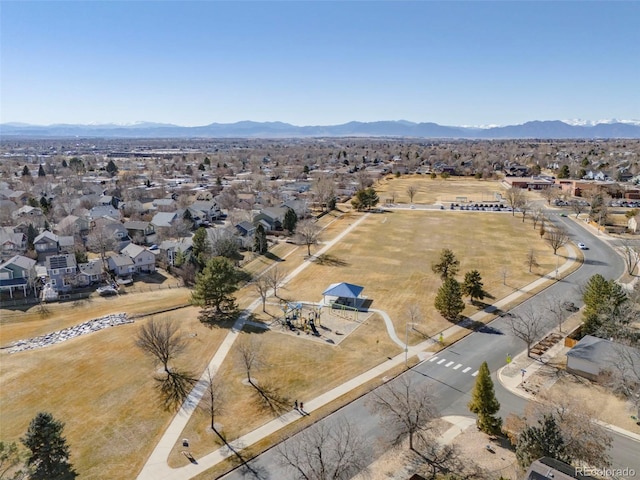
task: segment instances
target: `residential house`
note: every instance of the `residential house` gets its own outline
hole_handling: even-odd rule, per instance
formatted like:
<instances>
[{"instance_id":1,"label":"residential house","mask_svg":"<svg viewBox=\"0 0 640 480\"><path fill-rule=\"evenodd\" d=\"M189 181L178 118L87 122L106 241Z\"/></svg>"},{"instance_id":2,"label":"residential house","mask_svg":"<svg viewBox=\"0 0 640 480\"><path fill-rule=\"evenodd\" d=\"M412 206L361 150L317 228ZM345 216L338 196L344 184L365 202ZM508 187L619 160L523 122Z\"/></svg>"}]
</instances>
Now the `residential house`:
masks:
<instances>
[{"instance_id":1,"label":"residential house","mask_svg":"<svg viewBox=\"0 0 640 480\"><path fill-rule=\"evenodd\" d=\"M212 221L218 219L222 214L221 210L215 200L211 200L207 201L197 201L192 203L189 208L198 212L201 219L208 221Z\"/></svg>"},{"instance_id":2,"label":"residential house","mask_svg":"<svg viewBox=\"0 0 640 480\"><path fill-rule=\"evenodd\" d=\"M292 199L294 200L289 200L283 203L281 207L285 208L289 208L293 210L296 214L298 219L302 219L308 216L309 211L307 203L305 200L297 199Z\"/></svg>"},{"instance_id":3,"label":"residential house","mask_svg":"<svg viewBox=\"0 0 640 480\"><path fill-rule=\"evenodd\" d=\"M47 271L48 283L56 292L68 292L76 285L77 267L76 259L74 254L62 254L58 255L51 255L45 258L45 264Z\"/></svg>"},{"instance_id":4,"label":"residential house","mask_svg":"<svg viewBox=\"0 0 640 480\"><path fill-rule=\"evenodd\" d=\"M147 249L135 244L131 243L121 250L121 254L130 256L134 265L134 271L137 273L151 273L155 272L155 254L151 252Z\"/></svg>"},{"instance_id":5,"label":"residential house","mask_svg":"<svg viewBox=\"0 0 640 480\"><path fill-rule=\"evenodd\" d=\"M604 339L589 335L585 335L572 349L567 352L567 365L566 370L571 373L596 381L601 375L612 369L620 360L621 352L631 355L640 361L640 351L632 347L626 346L610 340Z\"/></svg>"},{"instance_id":6,"label":"residential house","mask_svg":"<svg viewBox=\"0 0 640 480\"><path fill-rule=\"evenodd\" d=\"M182 254L185 259L189 257L193 246L192 239L191 237L183 237L176 240L167 240L162 242L159 246L159 261L163 262L168 265L174 266L178 254Z\"/></svg>"},{"instance_id":7,"label":"residential house","mask_svg":"<svg viewBox=\"0 0 640 480\"><path fill-rule=\"evenodd\" d=\"M58 236L58 245L59 253L75 253L75 240L73 236Z\"/></svg>"},{"instance_id":8,"label":"residential house","mask_svg":"<svg viewBox=\"0 0 640 480\"><path fill-rule=\"evenodd\" d=\"M173 228L176 223L182 218L179 212L160 212L155 214L150 222L158 234L166 234L169 230Z\"/></svg>"},{"instance_id":9,"label":"residential house","mask_svg":"<svg viewBox=\"0 0 640 480\"><path fill-rule=\"evenodd\" d=\"M9 200L15 204L20 205L26 205L30 196L28 192L22 191L14 191L10 189L2 189L0 192L0 199Z\"/></svg>"},{"instance_id":10,"label":"residential house","mask_svg":"<svg viewBox=\"0 0 640 480\"><path fill-rule=\"evenodd\" d=\"M121 212L117 209L110 205L97 205L89 210L89 216L92 221L101 217L110 217L120 221L121 216Z\"/></svg>"},{"instance_id":11,"label":"residential house","mask_svg":"<svg viewBox=\"0 0 640 480\"><path fill-rule=\"evenodd\" d=\"M243 237L252 237L255 233L256 227L251 223L247 221L241 221L235 225L235 227L239 234Z\"/></svg>"},{"instance_id":12,"label":"residential house","mask_svg":"<svg viewBox=\"0 0 640 480\"><path fill-rule=\"evenodd\" d=\"M12 218L16 221L28 221L32 223L37 226L40 226L44 224L44 218L42 210L40 208L27 205L25 205L12 212Z\"/></svg>"},{"instance_id":13,"label":"residential house","mask_svg":"<svg viewBox=\"0 0 640 480\"><path fill-rule=\"evenodd\" d=\"M109 245L109 249L116 251L119 251L131 242L128 231L122 223L110 217L102 217L92 222L92 230L99 233L98 235L102 236L105 244Z\"/></svg>"},{"instance_id":14,"label":"residential house","mask_svg":"<svg viewBox=\"0 0 640 480\"><path fill-rule=\"evenodd\" d=\"M86 263L78 264L78 273L76 279L77 285L80 287L85 287L95 283L101 282L104 278L104 267L103 262L99 259L93 259Z\"/></svg>"},{"instance_id":15,"label":"residential house","mask_svg":"<svg viewBox=\"0 0 640 480\"><path fill-rule=\"evenodd\" d=\"M74 215L67 215L56 225L54 232L58 234L75 235L80 235L85 236L88 232L90 227L90 223L88 218Z\"/></svg>"},{"instance_id":16,"label":"residential house","mask_svg":"<svg viewBox=\"0 0 640 480\"><path fill-rule=\"evenodd\" d=\"M54 255L59 253L58 244L58 235L46 230L35 237L34 242L34 246L36 253L37 251L39 261L43 261L47 256Z\"/></svg>"},{"instance_id":17,"label":"residential house","mask_svg":"<svg viewBox=\"0 0 640 480\"><path fill-rule=\"evenodd\" d=\"M113 272L117 276L123 278L130 278L135 271L135 267L134 263L132 259L129 255L123 254L119 254L117 255L112 255L107 258L107 263L109 270Z\"/></svg>"},{"instance_id":18,"label":"residential house","mask_svg":"<svg viewBox=\"0 0 640 480\"><path fill-rule=\"evenodd\" d=\"M524 480L546 480L550 479L559 480L584 479L590 479L595 478L582 473L580 469L550 457L542 457L531 464L524 477Z\"/></svg>"},{"instance_id":19,"label":"residential house","mask_svg":"<svg viewBox=\"0 0 640 480\"><path fill-rule=\"evenodd\" d=\"M278 207L268 207L263 209L254 217L253 221L254 225L262 224L266 231L282 230L282 224L288 208Z\"/></svg>"},{"instance_id":20,"label":"residential house","mask_svg":"<svg viewBox=\"0 0 640 480\"><path fill-rule=\"evenodd\" d=\"M24 297L31 287L36 277L36 261L27 257L16 255L0 265L0 291L4 291L8 290L12 299L14 289L22 289Z\"/></svg>"},{"instance_id":21,"label":"residential house","mask_svg":"<svg viewBox=\"0 0 640 480\"><path fill-rule=\"evenodd\" d=\"M143 221L129 221L124 223L124 226L133 242L140 244L150 244L155 242L156 236L155 228L152 223Z\"/></svg>"},{"instance_id":22,"label":"residential house","mask_svg":"<svg viewBox=\"0 0 640 480\"><path fill-rule=\"evenodd\" d=\"M12 227L0 227L0 258L6 258L14 256L14 255L24 253L27 247L27 238L25 234L20 232L15 232Z\"/></svg>"},{"instance_id":23,"label":"residential house","mask_svg":"<svg viewBox=\"0 0 640 480\"><path fill-rule=\"evenodd\" d=\"M170 198L164 198L156 199L152 201L152 207L160 212L169 212L174 211L177 205L175 199L168 197Z\"/></svg>"}]
</instances>

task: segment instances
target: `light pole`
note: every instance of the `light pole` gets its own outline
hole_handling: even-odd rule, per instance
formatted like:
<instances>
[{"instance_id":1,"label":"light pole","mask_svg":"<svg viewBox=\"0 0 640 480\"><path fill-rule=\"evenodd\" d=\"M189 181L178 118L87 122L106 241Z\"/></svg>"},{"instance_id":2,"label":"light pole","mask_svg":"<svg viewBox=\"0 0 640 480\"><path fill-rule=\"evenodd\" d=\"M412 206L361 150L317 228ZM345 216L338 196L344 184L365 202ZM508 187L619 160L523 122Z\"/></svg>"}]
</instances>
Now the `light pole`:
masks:
<instances>
[{"instance_id":1,"label":"light pole","mask_svg":"<svg viewBox=\"0 0 640 480\"><path fill-rule=\"evenodd\" d=\"M405 347L405 367L408 367L408 338L409 326L414 327L416 323L411 322L407 322L406 327Z\"/></svg>"}]
</instances>

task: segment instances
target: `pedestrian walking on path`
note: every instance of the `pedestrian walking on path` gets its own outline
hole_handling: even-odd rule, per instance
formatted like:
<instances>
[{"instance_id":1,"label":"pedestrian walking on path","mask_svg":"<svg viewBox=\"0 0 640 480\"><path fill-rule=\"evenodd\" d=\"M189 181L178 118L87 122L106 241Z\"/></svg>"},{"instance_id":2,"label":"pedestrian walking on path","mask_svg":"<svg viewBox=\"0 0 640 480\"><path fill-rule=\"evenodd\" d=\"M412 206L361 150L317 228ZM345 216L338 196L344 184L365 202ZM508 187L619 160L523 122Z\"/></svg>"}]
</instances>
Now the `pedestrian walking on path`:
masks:
<instances>
[{"instance_id":1,"label":"pedestrian walking on path","mask_svg":"<svg viewBox=\"0 0 640 480\"><path fill-rule=\"evenodd\" d=\"M298 402L299 401L295 400L295 407L294 407L297 411L298 409Z\"/></svg>"}]
</instances>

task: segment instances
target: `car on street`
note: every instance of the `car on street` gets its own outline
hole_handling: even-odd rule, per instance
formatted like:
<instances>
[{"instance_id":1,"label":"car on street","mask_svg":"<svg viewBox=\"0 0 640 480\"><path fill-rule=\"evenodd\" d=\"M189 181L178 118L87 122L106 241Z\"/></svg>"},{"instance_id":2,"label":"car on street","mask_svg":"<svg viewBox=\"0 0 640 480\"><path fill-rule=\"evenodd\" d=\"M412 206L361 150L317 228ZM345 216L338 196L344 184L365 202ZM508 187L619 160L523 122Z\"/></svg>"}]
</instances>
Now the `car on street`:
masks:
<instances>
[{"instance_id":1,"label":"car on street","mask_svg":"<svg viewBox=\"0 0 640 480\"><path fill-rule=\"evenodd\" d=\"M588 250L588 248L584 243L580 242L579 244L578 242L578 248L582 250Z\"/></svg>"}]
</instances>

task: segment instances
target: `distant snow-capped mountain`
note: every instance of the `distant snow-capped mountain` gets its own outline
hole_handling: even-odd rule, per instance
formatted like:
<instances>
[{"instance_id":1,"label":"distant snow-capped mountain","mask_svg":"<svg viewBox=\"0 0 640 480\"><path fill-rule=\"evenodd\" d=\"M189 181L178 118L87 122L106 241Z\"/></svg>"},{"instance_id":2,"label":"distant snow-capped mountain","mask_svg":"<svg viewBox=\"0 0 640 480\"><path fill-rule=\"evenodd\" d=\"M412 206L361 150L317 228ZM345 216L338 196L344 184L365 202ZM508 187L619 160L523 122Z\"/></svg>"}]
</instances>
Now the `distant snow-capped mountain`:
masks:
<instances>
[{"instance_id":1,"label":"distant snow-capped mountain","mask_svg":"<svg viewBox=\"0 0 640 480\"><path fill-rule=\"evenodd\" d=\"M640 121L604 121L592 122L580 120L564 121L533 121L518 125L494 126L445 126L430 122L417 123L404 120L392 121L362 122L354 121L338 125L297 126L282 122L262 122L244 121L233 123L212 123L208 125L189 127L161 123L137 122L132 125L103 124L91 125L62 124L45 126L11 123L0 124L0 137L32 137L41 138L64 137L109 138L287 138L314 137L386 137L472 139L514 139L518 138L557 139L636 138L640 138Z\"/></svg>"},{"instance_id":2,"label":"distant snow-capped mountain","mask_svg":"<svg viewBox=\"0 0 640 480\"><path fill-rule=\"evenodd\" d=\"M597 120L569 119L567 120L563 120L563 122L569 125L576 126L595 126L601 124L609 124L620 123L633 125L640 126L640 120L619 120L615 119Z\"/></svg>"}]
</instances>

